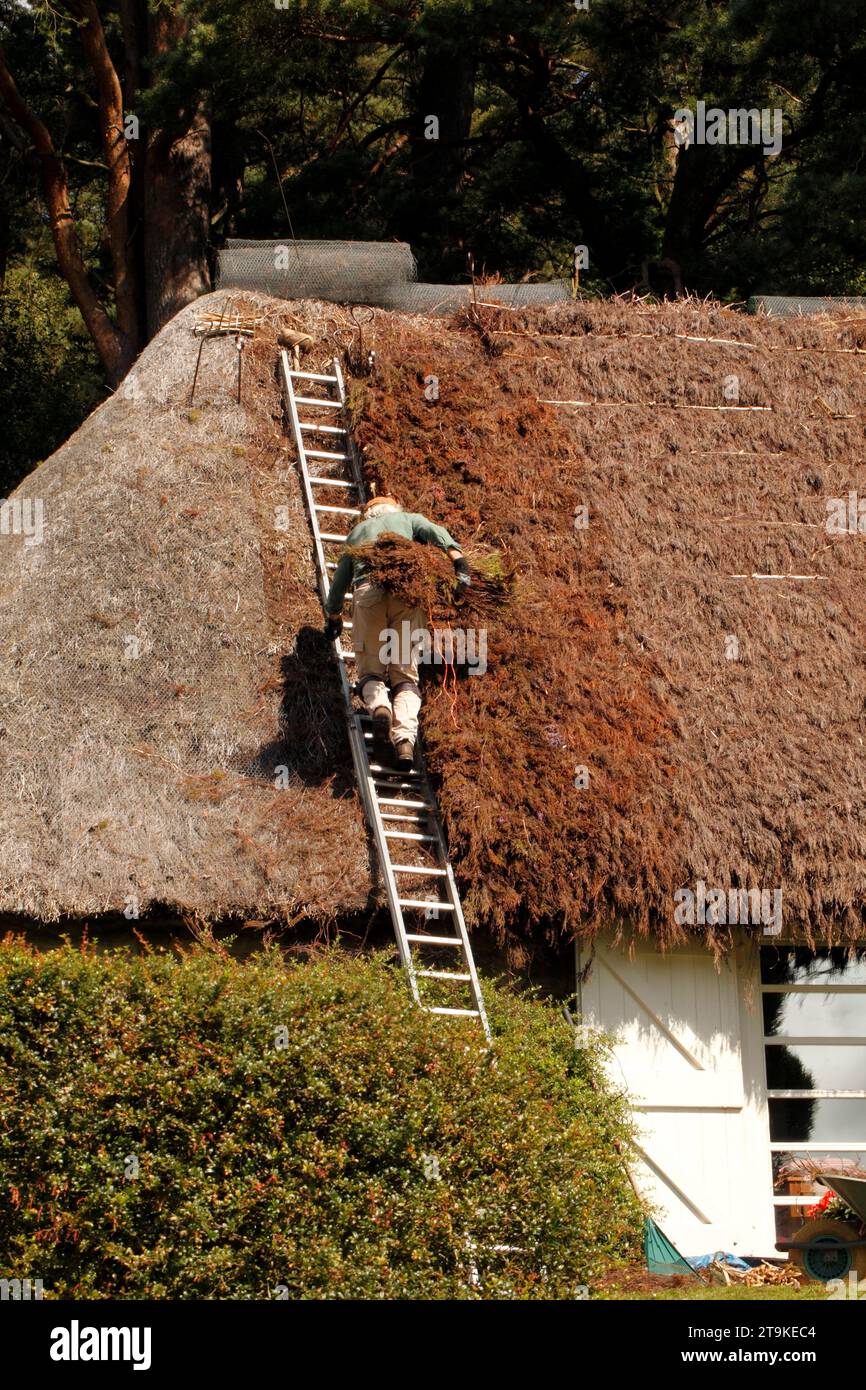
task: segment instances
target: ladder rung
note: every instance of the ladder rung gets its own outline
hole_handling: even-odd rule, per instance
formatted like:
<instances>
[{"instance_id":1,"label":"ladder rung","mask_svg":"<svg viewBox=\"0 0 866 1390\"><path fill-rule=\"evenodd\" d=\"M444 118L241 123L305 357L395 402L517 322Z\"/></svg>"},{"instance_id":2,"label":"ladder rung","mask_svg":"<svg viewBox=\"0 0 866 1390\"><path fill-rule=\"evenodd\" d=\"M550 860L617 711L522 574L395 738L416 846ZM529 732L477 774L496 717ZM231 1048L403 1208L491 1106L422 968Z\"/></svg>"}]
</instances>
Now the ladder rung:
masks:
<instances>
[{"instance_id":1,"label":"ladder rung","mask_svg":"<svg viewBox=\"0 0 866 1390\"><path fill-rule=\"evenodd\" d=\"M337 569L337 562L326 562L326 568L331 569Z\"/></svg>"},{"instance_id":2,"label":"ladder rung","mask_svg":"<svg viewBox=\"0 0 866 1390\"><path fill-rule=\"evenodd\" d=\"M470 974L457 972L424 969L420 970L416 969L415 974L419 977L470 982L472 978Z\"/></svg>"},{"instance_id":3,"label":"ladder rung","mask_svg":"<svg viewBox=\"0 0 866 1390\"><path fill-rule=\"evenodd\" d=\"M344 542L347 540L347 536L333 533L320 532L320 539L336 542Z\"/></svg>"},{"instance_id":4,"label":"ladder rung","mask_svg":"<svg viewBox=\"0 0 866 1390\"><path fill-rule=\"evenodd\" d=\"M337 654L338 658L342 660L355 660L356 656L354 651L348 651L340 650Z\"/></svg>"},{"instance_id":5,"label":"ladder rung","mask_svg":"<svg viewBox=\"0 0 866 1390\"><path fill-rule=\"evenodd\" d=\"M345 427L340 427L328 425L321 423L314 423L300 423L299 426L302 431L317 432L336 434L347 434Z\"/></svg>"},{"instance_id":6,"label":"ladder rung","mask_svg":"<svg viewBox=\"0 0 866 1390\"><path fill-rule=\"evenodd\" d=\"M312 484L325 486L342 488L350 490L357 490L357 484L352 482L315 476L309 476L308 481Z\"/></svg>"},{"instance_id":7,"label":"ladder rung","mask_svg":"<svg viewBox=\"0 0 866 1390\"><path fill-rule=\"evenodd\" d=\"M376 797L379 806L385 805L402 806L414 808L423 808L429 810L433 810L429 803L423 801L417 800L385 798Z\"/></svg>"},{"instance_id":8,"label":"ladder rung","mask_svg":"<svg viewBox=\"0 0 866 1390\"><path fill-rule=\"evenodd\" d=\"M392 864L391 867L394 872L421 874L425 876L447 876L447 872L445 869L432 867L400 865Z\"/></svg>"},{"instance_id":9,"label":"ladder rung","mask_svg":"<svg viewBox=\"0 0 866 1390\"><path fill-rule=\"evenodd\" d=\"M325 407L333 409L342 409L342 403L326 399L314 398L307 398L299 396L295 396L295 403L300 404L314 406Z\"/></svg>"},{"instance_id":10,"label":"ladder rung","mask_svg":"<svg viewBox=\"0 0 866 1390\"><path fill-rule=\"evenodd\" d=\"M392 777L397 776L416 779L420 778L421 774L417 772L399 772L392 768L387 768L379 764L370 763L369 766L371 772Z\"/></svg>"},{"instance_id":11,"label":"ladder rung","mask_svg":"<svg viewBox=\"0 0 866 1390\"><path fill-rule=\"evenodd\" d=\"M435 842L437 837L427 834L389 830L385 829L383 833L386 838L397 838L417 842ZM415 819L413 818L402 818L394 817L391 819Z\"/></svg>"},{"instance_id":12,"label":"ladder rung","mask_svg":"<svg viewBox=\"0 0 866 1390\"><path fill-rule=\"evenodd\" d=\"M324 381L336 384L338 380L336 376L296 370L291 370L287 374L293 378L300 378L319 381Z\"/></svg>"},{"instance_id":13,"label":"ladder rung","mask_svg":"<svg viewBox=\"0 0 866 1390\"><path fill-rule=\"evenodd\" d=\"M343 461L347 461L349 457L347 453L339 453L331 451L304 448L305 457L322 458Z\"/></svg>"},{"instance_id":14,"label":"ladder rung","mask_svg":"<svg viewBox=\"0 0 866 1390\"><path fill-rule=\"evenodd\" d=\"M479 1011L474 1009L451 1008L447 1007L422 1005L425 1010L433 1014L442 1015L466 1017L479 1017Z\"/></svg>"},{"instance_id":15,"label":"ladder rung","mask_svg":"<svg viewBox=\"0 0 866 1390\"><path fill-rule=\"evenodd\" d=\"M419 824L423 823L430 818L426 816L422 816L412 813L394 813L380 812L382 821L400 821L413 822Z\"/></svg>"},{"instance_id":16,"label":"ladder rung","mask_svg":"<svg viewBox=\"0 0 866 1390\"><path fill-rule=\"evenodd\" d=\"M454 911L454 905L440 900L402 899L397 899L398 902L401 907L424 908L433 908L443 911Z\"/></svg>"},{"instance_id":17,"label":"ladder rung","mask_svg":"<svg viewBox=\"0 0 866 1390\"><path fill-rule=\"evenodd\" d=\"M362 514L360 509L356 508L348 508L314 503L314 510L319 511L344 514L352 516L359 516Z\"/></svg>"},{"instance_id":18,"label":"ladder rung","mask_svg":"<svg viewBox=\"0 0 866 1390\"><path fill-rule=\"evenodd\" d=\"M462 947L463 943L461 937L453 937L413 934L407 934L406 940L415 943L422 943L430 945L436 945Z\"/></svg>"}]
</instances>

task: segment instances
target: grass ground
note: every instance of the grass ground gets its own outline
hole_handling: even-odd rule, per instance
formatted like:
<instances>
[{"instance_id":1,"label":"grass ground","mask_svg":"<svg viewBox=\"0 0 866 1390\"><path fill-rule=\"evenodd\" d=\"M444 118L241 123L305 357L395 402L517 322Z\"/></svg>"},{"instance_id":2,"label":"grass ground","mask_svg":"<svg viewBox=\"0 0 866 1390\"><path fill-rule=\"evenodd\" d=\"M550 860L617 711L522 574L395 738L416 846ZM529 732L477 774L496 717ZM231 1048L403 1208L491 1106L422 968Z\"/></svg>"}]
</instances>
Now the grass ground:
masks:
<instances>
[{"instance_id":1,"label":"grass ground","mask_svg":"<svg viewBox=\"0 0 866 1390\"><path fill-rule=\"evenodd\" d=\"M608 1287L598 1294L590 1294L593 1298L610 1301L815 1301L827 1300L828 1295L822 1285L810 1284L800 1288L789 1286L771 1286L752 1288L737 1286L721 1286L701 1287L691 1282L685 1286L677 1288L663 1288L652 1291L635 1292Z\"/></svg>"},{"instance_id":2,"label":"grass ground","mask_svg":"<svg viewBox=\"0 0 866 1390\"><path fill-rule=\"evenodd\" d=\"M652 1274L643 1267L613 1269L596 1286L590 1288L590 1298L606 1301L815 1301L826 1300L828 1295L825 1285L809 1282L799 1287L790 1285L771 1285L748 1287L735 1283L729 1286L718 1283L701 1284L689 1276Z\"/></svg>"}]
</instances>

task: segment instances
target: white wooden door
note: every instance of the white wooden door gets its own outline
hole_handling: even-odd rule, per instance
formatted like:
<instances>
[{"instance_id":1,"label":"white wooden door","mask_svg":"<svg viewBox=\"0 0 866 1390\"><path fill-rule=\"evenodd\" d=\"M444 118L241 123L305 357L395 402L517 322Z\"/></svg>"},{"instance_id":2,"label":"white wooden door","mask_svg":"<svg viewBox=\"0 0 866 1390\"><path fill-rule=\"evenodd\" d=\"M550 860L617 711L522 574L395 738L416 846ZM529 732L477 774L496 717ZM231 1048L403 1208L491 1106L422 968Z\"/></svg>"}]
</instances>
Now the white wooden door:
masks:
<instances>
[{"instance_id":1,"label":"white wooden door","mask_svg":"<svg viewBox=\"0 0 866 1390\"><path fill-rule=\"evenodd\" d=\"M717 970L711 954L695 946L661 953L651 945L639 946L632 956L598 938L594 953L584 946L578 968L590 965L589 977L580 989L581 1020L616 1037L609 1079L630 1094L639 1130L640 1162L632 1169L636 1182L657 1210L659 1225L684 1255L693 1256L724 1250L745 1255L773 1255L774 1239L767 1112L764 1079L756 948L747 941Z\"/></svg>"}]
</instances>

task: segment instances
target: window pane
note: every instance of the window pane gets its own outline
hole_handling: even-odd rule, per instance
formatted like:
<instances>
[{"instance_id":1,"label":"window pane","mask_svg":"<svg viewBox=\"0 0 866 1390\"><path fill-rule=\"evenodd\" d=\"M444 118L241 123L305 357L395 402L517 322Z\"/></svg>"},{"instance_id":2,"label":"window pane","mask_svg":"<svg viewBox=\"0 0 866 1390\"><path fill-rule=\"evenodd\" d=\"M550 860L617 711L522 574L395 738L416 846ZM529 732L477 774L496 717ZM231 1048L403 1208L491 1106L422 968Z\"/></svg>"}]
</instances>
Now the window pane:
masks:
<instances>
[{"instance_id":1,"label":"window pane","mask_svg":"<svg viewBox=\"0 0 866 1390\"><path fill-rule=\"evenodd\" d=\"M811 1089L866 1090L866 1046L796 1046L770 1046L766 1048L767 1082L769 1089Z\"/></svg>"},{"instance_id":2,"label":"window pane","mask_svg":"<svg viewBox=\"0 0 866 1390\"><path fill-rule=\"evenodd\" d=\"M817 990L806 994L778 994L766 993L762 995L765 1036L837 1037L866 1037L866 994L831 994Z\"/></svg>"},{"instance_id":3,"label":"window pane","mask_svg":"<svg viewBox=\"0 0 866 1390\"><path fill-rule=\"evenodd\" d=\"M774 1196L810 1194L820 1198L827 1188L816 1180L815 1172L830 1173L836 1172L843 1175L866 1177L866 1141L861 1152L832 1153L817 1147L808 1151L786 1152L773 1152L772 1157Z\"/></svg>"},{"instance_id":4,"label":"window pane","mask_svg":"<svg viewBox=\"0 0 866 1390\"><path fill-rule=\"evenodd\" d=\"M814 1140L819 1142L862 1141L866 1147L866 1100L848 1100L837 1099L833 1100L769 1100L770 1136L772 1141L804 1142Z\"/></svg>"},{"instance_id":5,"label":"window pane","mask_svg":"<svg viewBox=\"0 0 866 1390\"><path fill-rule=\"evenodd\" d=\"M801 984L820 986L830 984L866 985L866 952L861 951L858 958L846 959L846 953L840 949L824 950L813 953L807 950L772 946L761 947L761 978L763 984Z\"/></svg>"}]
</instances>

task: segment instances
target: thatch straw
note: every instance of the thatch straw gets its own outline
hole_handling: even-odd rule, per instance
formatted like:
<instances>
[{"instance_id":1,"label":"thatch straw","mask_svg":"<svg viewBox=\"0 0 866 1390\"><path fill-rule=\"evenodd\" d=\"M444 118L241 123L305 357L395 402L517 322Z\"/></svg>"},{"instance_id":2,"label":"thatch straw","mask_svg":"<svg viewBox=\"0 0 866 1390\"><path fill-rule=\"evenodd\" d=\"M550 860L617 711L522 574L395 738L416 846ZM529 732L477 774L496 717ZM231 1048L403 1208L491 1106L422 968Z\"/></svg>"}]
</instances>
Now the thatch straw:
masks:
<instances>
[{"instance_id":1,"label":"thatch straw","mask_svg":"<svg viewBox=\"0 0 866 1390\"><path fill-rule=\"evenodd\" d=\"M825 534L826 498L866 492L862 365L866 318L766 321L694 302L656 307L638 302L557 306L543 311L476 310L451 326L378 315L367 333L381 372L358 392L358 434L379 486L446 524L457 538L509 550L522 593L508 612L507 651L485 676L462 684L455 723L451 692L428 697L422 723L471 910L502 929L590 930L609 919L674 940L688 931L674 922L674 891L696 885L782 888L785 925L840 941L864 935L866 837L858 811L866 798L866 760L859 756L866 696L862 610L866 561L862 537ZM603 410L544 405L539 399L605 401ZM784 575L789 582L733 581L742 575ZM588 768L589 787L574 785L578 767ZM424 389L432 373L438 378L438 400ZM574 529L582 507L588 508L589 528Z\"/></svg>"},{"instance_id":2,"label":"thatch straw","mask_svg":"<svg viewBox=\"0 0 866 1390\"><path fill-rule=\"evenodd\" d=\"M243 404L236 404L237 354L233 340L218 337L203 344L194 409L187 404L201 342L192 332L204 309L219 314L226 296L212 295L187 308L151 343L123 385L15 494L44 501L44 543L27 547L22 536L0 535L0 889L0 910L53 920L60 915L144 910L154 905L215 916L241 913L265 920L306 912L321 918L364 906L373 888L363 822L354 787L338 688L324 639L301 493L283 428L275 368L277 335L286 306L263 299L234 301L243 317L265 315L244 351Z\"/></svg>"},{"instance_id":3,"label":"thatch straw","mask_svg":"<svg viewBox=\"0 0 866 1390\"><path fill-rule=\"evenodd\" d=\"M782 888L785 925L834 942L862 937L866 881L863 594L866 565L863 536L826 533L826 499L866 493L862 362L866 318L765 320L697 301L661 306L621 301L514 311L476 305L452 322L375 312L362 331L336 306L292 304L293 325L315 336L314 371L344 347L360 362L375 351L376 374L350 382L356 429L371 480L446 526L477 561L498 552L515 577L485 614L491 656L484 675L429 689L422 717L425 741L471 916L509 933L589 932L608 920L677 941L673 893L682 886ZM242 407L234 403L238 357L231 339L205 342L195 412L185 409L199 343L190 330L201 310L222 312L223 294L187 309L149 348L133 374L141 396L116 395L20 491L46 500L46 543L14 550L0 537L0 616L5 737L0 743L0 909L46 915L121 905L127 891L204 910L335 912L363 901L371 886L335 684L318 635L309 536L273 378L281 304L249 295L233 308L266 319L245 351ZM447 582L432 550L412 583ZM290 766L290 791L272 790L273 763ZM142 659L123 662L125 635L142 637ZM286 531L273 528L274 506L286 505ZM440 620L459 622L444 592ZM594 407L543 404L546 400L604 402Z\"/></svg>"}]
</instances>

